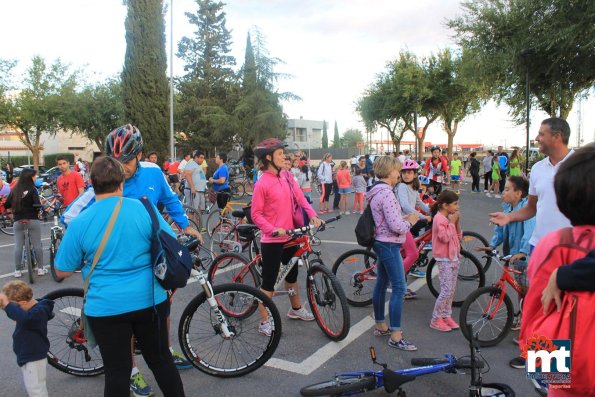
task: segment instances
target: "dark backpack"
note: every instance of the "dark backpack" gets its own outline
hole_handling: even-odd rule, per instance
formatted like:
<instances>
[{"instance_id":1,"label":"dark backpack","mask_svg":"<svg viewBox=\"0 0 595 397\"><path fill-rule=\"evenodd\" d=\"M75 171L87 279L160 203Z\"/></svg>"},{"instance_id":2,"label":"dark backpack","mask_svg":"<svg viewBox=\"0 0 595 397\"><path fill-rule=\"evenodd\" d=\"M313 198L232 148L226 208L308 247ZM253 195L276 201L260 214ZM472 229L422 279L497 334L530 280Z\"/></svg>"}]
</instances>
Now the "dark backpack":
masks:
<instances>
[{"instance_id":1,"label":"dark backpack","mask_svg":"<svg viewBox=\"0 0 595 397\"><path fill-rule=\"evenodd\" d=\"M355 233L357 241L359 245L367 248L372 246L375 240L375 223L371 209L370 204L368 204L363 213L359 218L355 228Z\"/></svg>"},{"instance_id":2,"label":"dark backpack","mask_svg":"<svg viewBox=\"0 0 595 397\"><path fill-rule=\"evenodd\" d=\"M166 232L160 229L159 223L155 209L145 196L141 201L150 215L152 224L151 259L153 266L154 275L159 283L164 289L169 290L185 287L189 278L192 267L192 260L188 249L177 241L177 239Z\"/></svg>"}]
</instances>

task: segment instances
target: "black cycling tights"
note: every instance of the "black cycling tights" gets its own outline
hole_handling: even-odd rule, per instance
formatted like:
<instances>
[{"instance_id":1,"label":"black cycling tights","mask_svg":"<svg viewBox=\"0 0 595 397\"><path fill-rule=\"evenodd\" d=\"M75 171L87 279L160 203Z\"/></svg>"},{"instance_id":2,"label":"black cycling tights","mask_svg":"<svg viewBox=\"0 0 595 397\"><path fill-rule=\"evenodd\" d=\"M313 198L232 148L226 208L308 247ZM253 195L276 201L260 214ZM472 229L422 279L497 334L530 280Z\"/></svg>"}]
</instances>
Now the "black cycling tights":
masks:
<instances>
[{"instance_id":1,"label":"black cycling tights","mask_svg":"<svg viewBox=\"0 0 595 397\"><path fill-rule=\"evenodd\" d=\"M285 249L283 249L284 243L261 243L262 261L262 272L263 282L261 288L266 291L273 292L275 284L279 271L281 263L287 264L299 247L295 246ZM286 277L285 281L291 284L297 282L298 272L298 267L296 264Z\"/></svg>"},{"instance_id":2,"label":"black cycling tights","mask_svg":"<svg viewBox=\"0 0 595 397\"><path fill-rule=\"evenodd\" d=\"M130 397L130 377L132 368L131 345L131 339L134 335L141 349L143 357L151 370L164 396L169 397L184 397L183 385L178 371L173 362L169 347L166 322L169 305L167 300L156 306L157 314L152 307L118 315L102 317L95 317L87 316L98 344L104 364L105 376L104 397Z\"/></svg>"}]
</instances>

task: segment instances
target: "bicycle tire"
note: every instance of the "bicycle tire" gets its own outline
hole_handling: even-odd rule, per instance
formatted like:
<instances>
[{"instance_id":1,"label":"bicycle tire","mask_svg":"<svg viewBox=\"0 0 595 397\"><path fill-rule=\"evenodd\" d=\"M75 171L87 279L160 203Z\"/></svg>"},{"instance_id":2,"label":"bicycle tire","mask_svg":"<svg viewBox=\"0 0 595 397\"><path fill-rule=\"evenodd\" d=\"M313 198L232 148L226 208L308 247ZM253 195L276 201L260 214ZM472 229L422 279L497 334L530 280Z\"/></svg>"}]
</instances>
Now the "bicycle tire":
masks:
<instances>
[{"instance_id":1,"label":"bicycle tire","mask_svg":"<svg viewBox=\"0 0 595 397\"><path fill-rule=\"evenodd\" d=\"M167 221L176 237L180 236L178 235L184 234L183 230L179 227L177 225L173 219L169 219L171 220ZM188 218L189 226L190 226L196 230L199 230L197 225L193 220L189 219Z\"/></svg>"},{"instance_id":2,"label":"bicycle tire","mask_svg":"<svg viewBox=\"0 0 595 397\"><path fill-rule=\"evenodd\" d=\"M61 237L56 238L53 232L51 236L50 249L49 247L50 253L50 261L49 259L50 272L54 281L60 283L65 279L58 277L56 272L55 265L55 258L57 254L58 249L61 242Z\"/></svg>"},{"instance_id":3,"label":"bicycle tire","mask_svg":"<svg viewBox=\"0 0 595 397\"><path fill-rule=\"evenodd\" d=\"M98 347L89 350L85 343L78 343L72 339L73 332L79 328L81 310L83 306L83 288L67 288L53 291L44 296L43 299L49 299L54 301L54 317L48 323L48 338L50 342L50 347L47 354L48 364L62 372L79 377L96 376L104 373L103 361ZM87 350L90 360L85 359L85 350Z\"/></svg>"},{"instance_id":4,"label":"bicycle tire","mask_svg":"<svg viewBox=\"0 0 595 397\"><path fill-rule=\"evenodd\" d=\"M356 375L338 375L335 379L306 386L300 390L300 394L305 397L328 396L326 395L337 396L341 396L347 393L354 394L366 392L377 388L377 384L375 376L371 375L360 376Z\"/></svg>"},{"instance_id":5,"label":"bicycle tire","mask_svg":"<svg viewBox=\"0 0 595 397\"><path fill-rule=\"evenodd\" d=\"M5 234L8 235L13 236L14 234L14 222L12 218L12 214L6 214L6 213L1 216L0 223L0 231Z\"/></svg>"},{"instance_id":6,"label":"bicycle tire","mask_svg":"<svg viewBox=\"0 0 595 397\"><path fill-rule=\"evenodd\" d=\"M208 271L207 278L212 285L218 285L235 282L259 288L261 283L260 278L251 265L248 269L243 268L251 262L241 255L234 253L226 253L216 257ZM241 272L241 277L239 277Z\"/></svg>"},{"instance_id":7,"label":"bicycle tire","mask_svg":"<svg viewBox=\"0 0 595 397\"><path fill-rule=\"evenodd\" d=\"M475 232L469 231L462 231L463 238L461 244L461 249L466 251L474 255L482 264L484 271L486 274L492 262L492 258L488 255L484 257L479 256L475 254L475 247L480 246L485 247L489 247L489 242L480 234ZM473 243L473 241L477 241L479 243Z\"/></svg>"},{"instance_id":8,"label":"bicycle tire","mask_svg":"<svg viewBox=\"0 0 595 397\"><path fill-rule=\"evenodd\" d=\"M470 294L462 305L459 319L461 324L472 323L473 335L478 333L478 337L477 341L480 347L486 347L493 346L499 343L507 336L511 329L514 317L514 306L509 296L505 294L502 304L493 320L488 320L484 314L486 310L491 313L490 306L495 304L502 292L500 288L493 286L488 286L477 290ZM470 341L471 337L466 326L460 328L465 338ZM506 313L500 312L506 309Z\"/></svg>"},{"instance_id":9,"label":"bicycle tire","mask_svg":"<svg viewBox=\"0 0 595 397\"><path fill-rule=\"evenodd\" d=\"M375 284L376 274L373 270L362 277L362 272L376 265L377 256L374 252L363 249L355 249L346 252L337 258L332 268L333 273L344 288L348 288L345 290L347 302L354 307L364 307L372 304L372 292Z\"/></svg>"},{"instance_id":10,"label":"bicycle tire","mask_svg":"<svg viewBox=\"0 0 595 397\"><path fill-rule=\"evenodd\" d=\"M215 211L210 212L207 218L205 226L208 236L211 237L212 235L212 231L216 225L220 223L222 218L221 214L221 210L217 209L215 209Z\"/></svg>"},{"instance_id":11,"label":"bicycle tire","mask_svg":"<svg viewBox=\"0 0 595 397\"><path fill-rule=\"evenodd\" d=\"M325 335L330 339L334 341L339 341L344 339L348 335L350 328L350 313L344 291L333 273L319 260L315 260L310 263L309 271L307 276L306 289L309 303L317 323ZM321 276L318 281L317 275ZM336 307L340 304L340 308Z\"/></svg>"},{"instance_id":12,"label":"bicycle tire","mask_svg":"<svg viewBox=\"0 0 595 397\"><path fill-rule=\"evenodd\" d=\"M234 283L214 286L213 291L220 307L228 302L227 295L233 295L233 301L241 304L254 306L255 310L243 310L249 315L237 316L226 316L230 326L237 333L232 337L226 340L220 332L217 319L207 301L206 293L202 292L191 301L185 309L180 319L178 330L179 342L183 353L194 367L207 374L218 377L236 377L245 375L261 367L274 353L280 341L282 330L281 318L279 312L272 299L256 288L241 284ZM273 324L273 330L270 337L257 332L260 322L260 311L255 308L260 304L264 305ZM223 310L223 315L228 310Z\"/></svg>"},{"instance_id":13,"label":"bicycle tire","mask_svg":"<svg viewBox=\"0 0 595 397\"><path fill-rule=\"evenodd\" d=\"M25 259L28 273L28 277L30 284L34 284L35 279L34 278L33 269L33 265L30 238L27 233L25 236L25 242L24 246L25 254Z\"/></svg>"},{"instance_id":14,"label":"bicycle tire","mask_svg":"<svg viewBox=\"0 0 595 397\"><path fill-rule=\"evenodd\" d=\"M261 253L261 234L260 230L256 230L254 234L254 238L250 240L248 247L248 256L250 260L252 260L256 257L257 253Z\"/></svg>"},{"instance_id":15,"label":"bicycle tire","mask_svg":"<svg viewBox=\"0 0 595 397\"><path fill-rule=\"evenodd\" d=\"M241 242L234 224L230 222L224 221L216 225L212 230L210 239L209 248L215 255L218 255L230 252L239 253L243 251Z\"/></svg>"},{"instance_id":16,"label":"bicycle tire","mask_svg":"<svg viewBox=\"0 0 595 397\"><path fill-rule=\"evenodd\" d=\"M245 187L242 181L238 183L234 183L232 189L232 197L234 200L238 200L244 197L245 193Z\"/></svg>"},{"instance_id":17,"label":"bicycle tire","mask_svg":"<svg viewBox=\"0 0 595 397\"><path fill-rule=\"evenodd\" d=\"M455 295L453 299L452 306L456 307L460 307L471 292L485 286L485 274L482 266L475 256L461 249L461 258L459 262L459 270L457 278L457 283L455 291ZM426 275L426 279L428 287L433 295L437 298L440 293L439 277L438 275L439 271L433 274L433 270L437 263L433 257L427 267Z\"/></svg>"},{"instance_id":18,"label":"bicycle tire","mask_svg":"<svg viewBox=\"0 0 595 397\"><path fill-rule=\"evenodd\" d=\"M505 384L499 383L483 383L480 389L480 395L483 397L516 397L516 394L513 389L509 386Z\"/></svg>"}]
</instances>

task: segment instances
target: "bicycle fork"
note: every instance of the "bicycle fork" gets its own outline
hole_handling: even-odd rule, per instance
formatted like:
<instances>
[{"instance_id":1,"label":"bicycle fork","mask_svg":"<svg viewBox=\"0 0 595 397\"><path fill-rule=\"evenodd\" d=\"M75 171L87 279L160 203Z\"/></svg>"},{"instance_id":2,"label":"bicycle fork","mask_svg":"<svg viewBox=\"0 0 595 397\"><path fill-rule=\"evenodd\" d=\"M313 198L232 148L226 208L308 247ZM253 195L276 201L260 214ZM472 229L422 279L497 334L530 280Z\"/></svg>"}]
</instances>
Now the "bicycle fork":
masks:
<instances>
[{"instance_id":1,"label":"bicycle fork","mask_svg":"<svg viewBox=\"0 0 595 397\"><path fill-rule=\"evenodd\" d=\"M230 330L230 326L226 318L220 310L211 285L207 280L203 273L196 270L192 268L191 275L196 278L201 287L205 293L207 298L207 302L213 311L215 315L220 328L219 329L223 335L224 339L229 339L235 336L234 332Z\"/></svg>"}]
</instances>

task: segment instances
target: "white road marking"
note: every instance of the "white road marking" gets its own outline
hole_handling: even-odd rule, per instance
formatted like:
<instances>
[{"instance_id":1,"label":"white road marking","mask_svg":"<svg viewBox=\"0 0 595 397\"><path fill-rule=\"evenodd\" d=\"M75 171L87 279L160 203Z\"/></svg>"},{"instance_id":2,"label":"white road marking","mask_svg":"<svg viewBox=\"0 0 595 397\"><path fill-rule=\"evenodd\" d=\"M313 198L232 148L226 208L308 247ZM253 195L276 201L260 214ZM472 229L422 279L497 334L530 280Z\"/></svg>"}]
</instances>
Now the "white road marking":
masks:
<instances>
[{"instance_id":1,"label":"white road marking","mask_svg":"<svg viewBox=\"0 0 595 397\"><path fill-rule=\"evenodd\" d=\"M73 316L80 317L81 315L81 310L80 308L72 307L66 307L60 310L60 311L66 314Z\"/></svg>"},{"instance_id":2,"label":"white road marking","mask_svg":"<svg viewBox=\"0 0 595 397\"><path fill-rule=\"evenodd\" d=\"M0 248L10 247L16 245L13 243L11 244L0 245ZM42 238L41 241L45 241L50 240L50 238Z\"/></svg>"},{"instance_id":3,"label":"white road marking","mask_svg":"<svg viewBox=\"0 0 595 397\"><path fill-rule=\"evenodd\" d=\"M325 240L321 240L322 243L340 244L353 245L358 245L358 243L357 242L341 241Z\"/></svg>"},{"instance_id":4,"label":"white road marking","mask_svg":"<svg viewBox=\"0 0 595 397\"><path fill-rule=\"evenodd\" d=\"M265 366L279 369L303 375L309 375L337 354L365 332L374 326L375 322L370 315L365 317L356 324L351 327L348 336L343 340L339 342L330 342L323 346L308 358L299 363L281 359L273 358L269 359L265 364ZM426 278L421 278L408 285L408 288L415 292L426 284ZM388 308L389 302L387 301L385 305L385 312Z\"/></svg>"}]
</instances>

